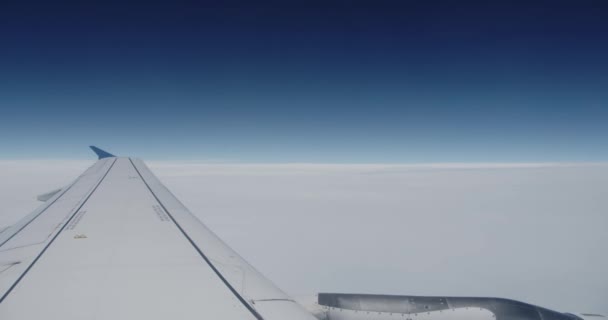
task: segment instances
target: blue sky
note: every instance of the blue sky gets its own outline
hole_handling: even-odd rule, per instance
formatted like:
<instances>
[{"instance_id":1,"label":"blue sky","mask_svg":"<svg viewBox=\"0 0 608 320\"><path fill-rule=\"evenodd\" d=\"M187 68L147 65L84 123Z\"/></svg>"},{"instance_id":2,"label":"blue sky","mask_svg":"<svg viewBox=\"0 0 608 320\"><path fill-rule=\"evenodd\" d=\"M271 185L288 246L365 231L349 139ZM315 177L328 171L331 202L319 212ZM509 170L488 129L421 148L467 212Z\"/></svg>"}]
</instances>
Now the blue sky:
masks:
<instances>
[{"instance_id":1,"label":"blue sky","mask_svg":"<svg viewBox=\"0 0 608 320\"><path fill-rule=\"evenodd\" d=\"M335 2L252 3L188 3L144 4L106 3L102 5L49 3L37 5L1 4L0 17L0 142L2 159L43 158L91 158L87 145L94 144L117 154L141 156L145 158L243 162L426 162L607 161L608 83L608 6L600 1L528 1L505 3L434 1Z\"/></svg>"}]
</instances>

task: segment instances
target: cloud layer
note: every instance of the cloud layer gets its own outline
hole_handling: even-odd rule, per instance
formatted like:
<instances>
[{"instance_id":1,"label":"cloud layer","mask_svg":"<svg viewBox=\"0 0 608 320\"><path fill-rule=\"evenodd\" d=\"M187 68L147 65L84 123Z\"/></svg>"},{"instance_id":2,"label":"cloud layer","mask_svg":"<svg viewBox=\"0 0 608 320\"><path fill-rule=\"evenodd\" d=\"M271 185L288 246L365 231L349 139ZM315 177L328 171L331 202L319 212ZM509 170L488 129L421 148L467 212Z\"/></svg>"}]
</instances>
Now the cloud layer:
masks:
<instances>
[{"instance_id":1,"label":"cloud layer","mask_svg":"<svg viewBox=\"0 0 608 320\"><path fill-rule=\"evenodd\" d=\"M552 163L502 164L343 165L295 164L207 164L168 162L152 162L149 166L169 188L200 218L243 256L286 291L297 295L325 291L399 294L500 296L526 301L561 311L607 313L608 289L608 256L608 196L608 164L556 164ZM36 207L36 195L67 184L91 163L82 161L5 161L0 163L0 226L13 222Z\"/></svg>"}]
</instances>

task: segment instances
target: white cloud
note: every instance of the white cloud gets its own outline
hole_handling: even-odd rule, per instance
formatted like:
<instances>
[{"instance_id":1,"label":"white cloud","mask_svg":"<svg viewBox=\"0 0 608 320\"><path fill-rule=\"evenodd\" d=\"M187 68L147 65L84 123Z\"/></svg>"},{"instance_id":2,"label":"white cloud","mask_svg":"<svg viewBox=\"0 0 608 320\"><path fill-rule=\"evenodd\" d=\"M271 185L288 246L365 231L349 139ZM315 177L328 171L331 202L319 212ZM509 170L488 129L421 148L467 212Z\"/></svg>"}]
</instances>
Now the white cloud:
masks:
<instances>
[{"instance_id":1,"label":"white cloud","mask_svg":"<svg viewBox=\"0 0 608 320\"><path fill-rule=\"evenodd\" d=\"M525 164L369 164L365 165L315 164L212 164L151 162L150 167L181 200L211 228L253 264L286 291L301 294L323 291L435 295L483 295L507 297L530 302L561 311L607 313L608 289L608 231L608 164L529 163ZM0 225L14 220L36 207L35 196L69 182L84 170L91 162L5 162L0 162L0 201L2 205Z\"/></svg>"}]
</instances>

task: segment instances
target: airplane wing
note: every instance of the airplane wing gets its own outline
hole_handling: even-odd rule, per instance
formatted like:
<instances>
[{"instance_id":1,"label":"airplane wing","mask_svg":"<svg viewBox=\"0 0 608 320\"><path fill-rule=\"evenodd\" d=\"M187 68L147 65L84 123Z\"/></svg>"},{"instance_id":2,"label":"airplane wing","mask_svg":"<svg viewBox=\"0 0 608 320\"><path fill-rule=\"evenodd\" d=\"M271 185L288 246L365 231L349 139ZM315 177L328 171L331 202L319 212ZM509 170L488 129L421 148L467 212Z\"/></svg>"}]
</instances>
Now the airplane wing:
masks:
<instances>
[{"instance_id":1,"label":"airplane wing","mask_svg":"<svg viewBox=\"0 0 608 320\"><path fill-rule=\"evenodd\" d=\"M43 205L16 224L0 233L0 319L98 319L211 319L268 320L279 319L314 320L313 316L263 276L224 243L175 198L152 173L141 160L115 156L92 146L99 157L98 161L68 186L55 193L45 196Z\"/></svg>"}]
</instances>

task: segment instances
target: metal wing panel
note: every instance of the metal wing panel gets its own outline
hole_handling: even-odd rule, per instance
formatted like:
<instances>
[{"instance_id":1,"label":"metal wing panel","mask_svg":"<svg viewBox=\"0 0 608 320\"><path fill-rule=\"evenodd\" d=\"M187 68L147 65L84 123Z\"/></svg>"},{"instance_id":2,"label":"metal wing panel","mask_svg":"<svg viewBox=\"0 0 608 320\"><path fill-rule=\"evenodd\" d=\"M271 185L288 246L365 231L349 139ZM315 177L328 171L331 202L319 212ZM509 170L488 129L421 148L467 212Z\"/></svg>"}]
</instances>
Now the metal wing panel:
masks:
<instances>
[{"instance_id":1,"label":"metal wing panel","mask_svg":"<svg viewBox=\"0 0 608 320\"><path fill-rule=\"evenodd\" d=\"M203 263L176 227L158 215L156 201L139 178L129 160L125 158L109 158L113 165L91 194L86 197L21 276L0 305L0 319L37 319L41 318L86 319L164 319L177 317L181 319L198 319L202 316L217 319L256 319L254 315L237 300L207 265Z\"/></svg>"},{"instance_id":2,"label":"metal wing panel","mask_svg":"<svg viewBox=\"0 0 608 320\"><path fill-rule=\"evenodd\" d=\"M55 223L60 222L52 220L57 218L57 212L66 215L77 205L79 201L85 198L95 186L106 172L114 159L107 159L98 161L77 178L72 184L67 187L61 192L57 193L34 211L3 232L0 238L0 250L5 251L10 247L17 247L30 240L24 239L13 239L26 227L30 228L35 227L44 230L48 229L48 223L41 223L40 220L45 219L51 220ZM28 230L25 234L26 238L36 236L41 232L33 232ZM33 226L29 225L35 220L37 220Z\"/></svg>"},{"instance_id":3,"label":"metal wing panel","mask_svg":"<svg viewBox=\"0 0 608 320\"><path fill-rule=\"evenodd\" d=\"M133 158L132 163L150 191L161 205L163 209L180 228L183 234L187 236L192 243L207 262L227 285L250 306L258 311L258 316L265 319L283 319L287 317L291 319L315 319L314 317L248 263L226 244L197 218L158 180L141 160Z\"/></svg>"},{"instance_id":4,"label":"metal wing panel","mask_svg":"<svg viewBox=\"0 0 608 320\"><path fill-rule=\"evenodd\" d=\"M184 230L204 253L218 270L234 287L238 292L252 300L289 299L287 295L271 283L203 224L165 187L160 182L140 160L134 160L133 162L151 190Z\"/></svg>"},{"instance_id":5,"label":"metal wing panel","mask_svg":"<svg viewBox=\"0 0 608 320\"><path fill-rule=\"evenodd\" d=\"M3 232L0 236L0 303L2 302L13 286L17 283L19 278L32 263L52 238L65 223L71 214L93 190L112 165L113 161L109 159L97 162L76 179L65 191L56 195L36 210Z\"/></svg>"},{"instance_id":6,"label":"metal wing panel","mask_svg":"<svg viewBox=\"0 0 608 320\"><path fill-rule=\"evenodd\" d=\"M19 231L8 237L0 252L0 289L3 295L0 301L0 319L37 319L41 318L82 319L163 319L171 318L188 319L295 319L310 320L314 318L263 277L213 234L172 196L140 161L133 162L128 158L109 157L101 160L84 174L68 189L25 223L13 228Z\"/></svg>"}]
</instances>

